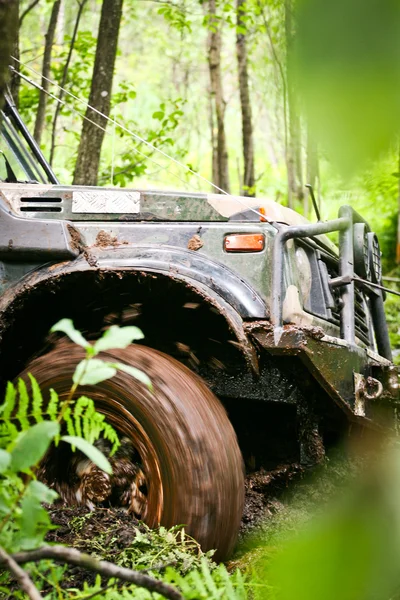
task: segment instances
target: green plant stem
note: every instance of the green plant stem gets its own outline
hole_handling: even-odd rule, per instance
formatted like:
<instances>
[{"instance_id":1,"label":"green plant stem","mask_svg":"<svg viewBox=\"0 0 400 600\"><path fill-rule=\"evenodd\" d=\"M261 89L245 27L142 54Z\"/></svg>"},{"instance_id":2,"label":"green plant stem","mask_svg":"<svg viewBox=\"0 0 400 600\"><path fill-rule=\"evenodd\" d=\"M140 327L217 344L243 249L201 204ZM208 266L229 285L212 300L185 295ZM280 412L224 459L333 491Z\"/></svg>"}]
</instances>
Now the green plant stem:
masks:
<instances>
[{"instance_id":1,"label":"green plant stem","mask_svg":"<svg viewBox=\"0 0 400 600\"><path fill-rule=\"evenodd\" d=\"M74 383L71 387L67 398L62 404L61 408L57 421L59 424L63 420L65 413L67 409L71 403L73 399L73 397L79 385L79 383Z\"/></svg>"}]
</instances>

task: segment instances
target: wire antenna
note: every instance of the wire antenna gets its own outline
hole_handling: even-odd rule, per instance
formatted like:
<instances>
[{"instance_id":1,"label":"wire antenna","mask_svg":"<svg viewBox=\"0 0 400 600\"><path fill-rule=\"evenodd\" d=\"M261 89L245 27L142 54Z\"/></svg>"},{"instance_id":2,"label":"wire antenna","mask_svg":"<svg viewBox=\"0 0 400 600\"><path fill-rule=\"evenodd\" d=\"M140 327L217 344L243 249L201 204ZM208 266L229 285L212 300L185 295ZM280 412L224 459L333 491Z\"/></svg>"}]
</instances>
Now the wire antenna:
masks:
<instances>
[{"instance_id":1,"label":"wire antenna","mask_svg":"<svg viewBox=\"0 0 400 600\"><path fill-rule=\"evenodd\" d=\"M42 74L13 56L10 57L19 64L55 86L69 96L102 117L108 122L113 123L121 130L165 157L186 171L197 177L226 196L231 197L230 194L197 172L168 154L164 151L146 140L117 121L111 118L103 113L68 90L49 78L42 76ZM259 216L261 221L265 221L266 217L262 213L250 206L239 197L235 195L234 199L248 210ZM12 66L9 67L12 71L37 88L46 92L40 85L36 83ZM106 129L75 110L81 117L85 118L95 125L100 127L104 131ZM49 93L50 96L57 101L60 101L57 97ZM142 154L151 160L153 159L142 153ZM182 180L178 176L174 174L181 182ZM65 101L60 102L65 105ZM183 182L186 186L188 182Z\"/></svg>"}]
</instances>

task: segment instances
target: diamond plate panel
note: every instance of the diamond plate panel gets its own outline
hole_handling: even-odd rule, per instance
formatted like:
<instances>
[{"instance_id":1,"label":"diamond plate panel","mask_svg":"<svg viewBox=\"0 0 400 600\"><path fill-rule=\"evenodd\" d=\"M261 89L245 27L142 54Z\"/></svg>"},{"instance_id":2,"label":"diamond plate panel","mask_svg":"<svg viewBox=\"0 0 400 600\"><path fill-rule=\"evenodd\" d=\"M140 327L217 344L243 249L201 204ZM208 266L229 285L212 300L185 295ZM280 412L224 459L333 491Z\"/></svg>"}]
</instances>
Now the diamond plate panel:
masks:
<instances>
[{"instance_id":1,"label":"diamond plate panel","mask_svg":"<svg viewBox=\"0 0 400 600\"><path fill-rule=\"evenodd\" d=\"M107 190L93 190L89 191L74 191L72 197L72 213L86 213L105 214L114 213L135 214L140 212L140 192L134 192Z\"/></svg>"}]
</instances>

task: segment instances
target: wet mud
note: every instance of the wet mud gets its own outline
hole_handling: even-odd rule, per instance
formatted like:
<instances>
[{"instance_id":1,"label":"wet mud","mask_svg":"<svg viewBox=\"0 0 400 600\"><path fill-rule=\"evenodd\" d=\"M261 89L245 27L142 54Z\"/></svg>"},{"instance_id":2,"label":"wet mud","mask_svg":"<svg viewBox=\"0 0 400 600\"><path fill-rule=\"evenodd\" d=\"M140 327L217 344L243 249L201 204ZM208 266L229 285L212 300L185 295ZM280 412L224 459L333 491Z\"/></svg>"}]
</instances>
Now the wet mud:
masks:
<instances>
[{"instance_id":1,"label":"wet mud","mask_svg":"<svg viewBox=\"0 0 400 600\"><path fill-rule=\"evenodd\" d=\"M289 488L291 484L300 479L305 470L297 463L285 465L280 465L276 469L269 471L262 469L258 471L247 475L245 483L245 498L244 509L241 523L240 532L241 536L251 533L267 519L273 516L282 506L282 496Z\"/></svg>"}]
</instances>

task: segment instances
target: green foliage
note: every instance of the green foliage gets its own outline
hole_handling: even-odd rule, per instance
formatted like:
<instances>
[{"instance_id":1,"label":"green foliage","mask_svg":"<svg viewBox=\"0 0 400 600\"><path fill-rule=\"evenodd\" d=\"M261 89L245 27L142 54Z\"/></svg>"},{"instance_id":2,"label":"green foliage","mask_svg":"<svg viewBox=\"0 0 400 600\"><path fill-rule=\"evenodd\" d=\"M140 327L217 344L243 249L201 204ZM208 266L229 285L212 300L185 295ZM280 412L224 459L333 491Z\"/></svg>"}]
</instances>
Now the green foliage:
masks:
<instances>
[{"instance_id":1,"label":"green foliage","mask_svg":"<svg viewBox=\"0 0 400 600\"><path fill-rule=\"evenodd\" d=\"M101 559L110 560L123 567L147 571L151 575L175 586L181 591L185 599L242 600L248 597L247 593L249 584L238 569L230 575L225 565L218 565L212 561L213 551L203 553L196 541L186 535L182 526L174 527L169 530L163 527L152 530L141 523L128 547L118 550L118 534L119 526L118 519L112 526L89 538L85 533L97 517L94 513L71 519L70 524L76 535L76 544L87 552ZM104 593L104 598L115 598L117 588L120 597L150 599L158 596L130 585L116 586ZM94 586L85 586L78 597L84 596L101 589L107 584L98 578Z\"/></svg>"},{"instance_id":2,"label":"green foliage","mask_svg":"<svg viewBox=\"0 0 400 600\"><path fill-rule=\"evenodd\" d=\"M211 569L207 561L202 560L200 568L194 569L183 575L175 568L168 567L162 576L154 572L150 573L156 577L162 579L165 583L176 586L182 594L185 600L245 600L249 598L248 591L249 585L238 570L231 575L223 564ZM103 583L98 576L93 586L85 584L82 590L74 589L74 600L85 599L89 597L96 599L109 600L162 600L160 595L132 585L121 586L118 582L112 579Z\"/></svg>"},{"instance_id":3,"label":"green foliage","mask_svg":"<svg viewBox=\"0 0 400 600\"><path fill-rule=\"evenodd\" d=\"M375 160L388 149L398 134L398 107L400 83L398 68L398 41L400 34L400 6L395 0L387 0L384 10L377 0L338 0L333 3L327 3L322 0L305 0L299 4L297 27L298 34L296 59L299 67L298 80L306 105L307 116L313 128L319 135L331 156L344 172L348 173L362 165L368 159ZM336 35L340 28L340 36Z\"/></svg>"},{"instance_id":4,"label":"green foliage","mask_svg":"<svg viewBox=\"0 0 400 600\"><path fill-rule=\"evenodd\" d=\"M64 441L79 449L82 452L97 466L105 472L111 475L112 473L112 468L109 462L106 458L102 452L101 452L94 446L81 437L65 435L61 437L61 441Z\"/></svg>"},{"instance_id":5,"label":"green foliage","mask_svg":"<svg viewBox=\"0 0 400 600\"><path fill-rule=\"evenodd\" d=\"M94 385L115 376L118 370L122 370L137 379L149 388L153 387L147 375L138 369L122 363L106 361L94 358L101 352L111 349L123 349L130 345L134 340L142 339L144 334L135 326L120 327L116 326L112 326L104 332L101 338L93 344L84 339L80 332L74 328L73 323L70 319L63 319L52 327L51 332L63 332L73 341L86 349L86 358L77 365L73 378L74 385Z\"/></svg>"},{"instance_id":6,"label":"green foliage","mask_svg":"<svg viewBox=\"0 0 400 600\"><path fill-rule=\"evenodd\" d=\"M15 445L15 450L31 443L21 434L37 431L39 436L43 434L43 438L39 441L39 445L44 444L46 433L52 427L50 438L57 438L59 434L58 419L61 423L65 423L69 434L82 436L91 444L101 437L108 439L112 444L112 454L116 450L119 444L118 437L114 429L106 422L103 414L97 412L93 401L84 395L75 400L71 400L66 406L65 401L61 401L54 390L50 390L50 401L43 407L43 398L36 380L30 373L29 375L32 386L32 398L30 398L24 381L20 379L17 388L10 382L8 382L4 404L0 406L0 448L10 449ZM24 449L21 453L23 458Z\"/></svg>"},{"instance_id":7,"label":"green foliage","mask_svg":"<svg viewBox=\"0 0 400 600\"><path fill-rule=\"evenodd\" d=\"M26 472L40 461L48 449L51 443L59 434L60 430L60 424L56 421L43 421L30 427L18 435L11 449L11 461L10 468L15 472Z\"/></svg>"},{"instance_id":8,"label":"green foliage","mask_svg":"<svg viewBox=\"0 0 400 600\"><path fill-rule=\"evenodd\" d=\"M166 3L158 9L158 14L162 15L169 25L175 28L182 33L186 30L190 32L191 30L191 22L188 17L188 13L185 9L185 4L184 0L179 0L175 2Z\"/></svg>"},{"instance_id":9,"label":"green foliage","mask_svg":"<svg viewBox=\"0 0 400 600\"><path fill-rule=\"evenodd\" d=\"M66 333L75 343L86 349L86 358L78 365L68 398L61 400L55 391L51 389L49 399L44 399L39 386L33 375L29 374L31 388L29 392L25 380L19 379L16 387L11 381L7 386L4 402L0 408L0 545L10 551L36 547L41 544L51 525L48 513L42 506L42 502L51 503L58 495L34 478L40 462L52 443L58 444L60 440L77 448L101 469L110 474L112 470L108 459L92 444L102 436L110 440L114 452L119 444L118 437L113 428L105 422L104 415L97 412L93 401L85 396L74 397L79 385L101 381L116 373L119 365L110 366L102 361L93 357L105 349L124 348L134 340L142 337L141 331L134 327L119 328L115 326L93 345L86 341L70 320L64 319L54 326L52 330ZM146 376L139 371L133 375L146 381ZM60 437L63 426L67 428L68 434Z\"/></svg>"}]
</instances>

